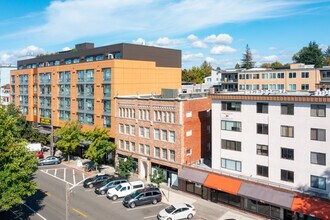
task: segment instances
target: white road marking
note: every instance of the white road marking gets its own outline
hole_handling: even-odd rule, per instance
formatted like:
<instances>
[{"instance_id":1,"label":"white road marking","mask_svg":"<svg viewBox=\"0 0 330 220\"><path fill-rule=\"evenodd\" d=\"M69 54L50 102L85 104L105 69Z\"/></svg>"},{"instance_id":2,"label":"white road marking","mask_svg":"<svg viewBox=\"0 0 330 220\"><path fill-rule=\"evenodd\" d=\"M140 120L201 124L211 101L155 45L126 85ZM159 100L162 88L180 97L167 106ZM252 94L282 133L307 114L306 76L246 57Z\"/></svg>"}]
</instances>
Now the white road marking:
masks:
<instances>
[{"instance_id":1,"label":"white road marking","mask_svg":"<svg viewBox=\"0 0 330 220\"><path fill-rule=\"evenodd\" d=\"M66 183L67 183L72 186L73 184L58 177L48 173L42 170L40 171L42 172L53 177Z\"/></svg>"},{"instance_id":2,"label":"white road marking","mask_svg":"<svg viewBox=\"0 0 330 220\"><path fill-rule=\"evenodd\" d=\"M64 170L64 181L66 181L66 167Z\"/></svg>"},{"instance_id":3,"label":"white road marking","mask_svg":"<svg viewBox=\"0 0 330 220\"><path fill-rule=\"evenodd\" d=\"M105 197L106 195L107 194L103 195L97 195L97 197Z\"/></svg>"},{"instance_id":4,"label":"white road marking","mask_svg":"<svg viewBox=\"0 0 330 220\"><path fill-rule=\"evenodd\" d=\"M144 217L144 219L153 218L157 217L157 215L153 215L155 216L150 216Z\"/></svg>"},{"instance_id":5,"label":"white road marking","mask_svg":"<svg viewBox=\"0 0 330 220\"><path fill-rule=\"evenodd\" d=\"M38 213L30 207L28 205L24 204L23 205L25 206L37 215L44 220L48 220L47 219Z\"/></svg>"},{"instance_id":6,"label":"white road marking","mask_svg":"<svg viewBox=\"0 0 330 220\"><path fill-rule=\"evenodd\" d=\"M83 177L83 180L85 180L85 175L86 174L82 173Z\"/></svg>"},{"instance_id":7,"label":"white road marking","mask_svg":"<svg viewBox=\"0 0 330 220\"><path fill-rule=\"evenodd\" d=\"M156 205L151 205L138 207L127 209L127 211L132 211L140 209L151 208L149 207L154 207L162 205L163 204L154 204Z\"/></svg>"},{"instance_id":8,"label":"white road marking","mask_svg":"<svg viewBox=\"0 0 330 220\"><path fill-rule=\"evenodd\" d=\"M48 169L47 168L46 173L48 173Z\"/></svg>"},{"instance_id":9,"label":"white road marking","mask_svg":"<svg viewBox=\"0 0 330 220\"><path fill-rule=\"evenodd\" d=\"M17 212L21 212L18 210L14 211L10 210L16 217L15 220L17 218L21 220L24 220L17 214L15 213Z\"/></svg>"},{"instance_id":10,"label":"white road marking","mask_svg":"<svg viewBox=\"0 0 330 220\"><path fill-rule=\"evenodd\" d=\"M55 171L54 175L56 176L57 172L57 169L55 169Z\"/></svg>"},{"instance_id":11,"label":"white road marking","mask_svg":"<svg viewBox=\"0 0 330 220\"><path fill-rule=\"evenodd\" d=\"M76 184L75 175L75 170L73 168L73 180L74 186Z\"/></svg>"},{"instance_id":12,"label":"white road marking","mask_svg":"<svg viewBox=\"0 0 330 220\"><path fill-rule=\"evenodd\" d=\"M94 191L94 189L88 189L86 190L85 191L85 192Z\"/></svg>"},{"instance_id":13,"label":"white road marking","mask_svg":"<svg viewBox=\"0 0 330 220\"><path fill-rule=\"evenodd\" d=\"M71 187L70 190L71 190L75 187L79 185L84 181L86 180L84 179L82 180L76 184ZM87 191L93 191L91 190L84 190Z\"/></svg>"},{"instance_id":14,"label":"white road marking","mask_svg":"<svg viewBox=\"0 0 330 220\"><path fill-rule=\"evenodd\" d=\"M123 202L121 201L114 201L116 202L112 202L112 204L121 203Z\"/></svg>"}]
</instances>

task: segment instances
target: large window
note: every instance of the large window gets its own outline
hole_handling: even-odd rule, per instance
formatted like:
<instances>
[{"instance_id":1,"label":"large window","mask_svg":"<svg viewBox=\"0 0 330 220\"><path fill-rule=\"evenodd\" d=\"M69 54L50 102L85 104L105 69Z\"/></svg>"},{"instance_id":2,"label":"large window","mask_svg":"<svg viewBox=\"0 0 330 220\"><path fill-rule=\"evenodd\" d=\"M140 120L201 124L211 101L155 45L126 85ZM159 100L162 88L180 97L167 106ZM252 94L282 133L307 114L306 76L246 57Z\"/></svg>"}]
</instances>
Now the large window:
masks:
<instances>
[{"instance_id":1,"label":"large window","mask_svg":"<svg viewBox=\"0 0 330 220\"><path fill-rule=\"evenodd\" d=\"M173 131L169 131L169 141L173 143L175 143L175 132Z\"/></svg>"},{"instance_id":2,"label":"large window","mask_svg":"<svg viewBox=\"0 0 330 220\"><path fill-rule=\"evenodd\" d=\"M293 184L294 180L294 173L293 171L283 170L281 168L281 180L283 181L292 182Z\"/></svg>"},{"instance_id":3,"label":"large window","mask_svg":"<svg viewBox=\"0 0 330 220\"><path fill-rule=\"evenodd\" d=\"M282 103L281 104L281 114L284 115L294 115L294 104Z\"/></svg>"},{"instance_id":4,"label":"large window","mask_svg":"<svg viewBox=\"0 0 330 220\"><path fill-rule=\"evenodd\" d=\"M285 148L281 148L281 158L283 159L294 160L294 149Z\"/></svg>"},{"instance_id":5,"label":"large window","mask_svg":"<svg viewBox=\"0 0 330 220\"><path fill-rule=\"evenodd\" d=\"M289 72L289 78L296 78L296 72Z\"/></svg>"},{"instance_id":6,"label":"large window","mask_svg":"<svg viewBox=\"0 0 330 220\"><path fill-rule=\"evenodd\" d=\"M326 105L312 104L311 105L311 116L314 117L326 117Z\"/></svg>"},{"instance_id":7,"label":"large window","mask_svg":"<svg viewBox=\"0 0 330 220\"><path fill-rule=\"evenodd\" d=\"M168 158L172 161L175 161L175 151L174 150L170 150L170 158Z\"/></svg>"},{"instance_id":8,"label":"large window","mask_svg":"<svg viewBox=\"0 0 330 220\"><path fill-rule=\"evenodd\" d=\"M237 151L241 151L241 142L237 141L226 140L222 139L221 142L222 144L221 145L222 149L232 150Z\"/></svg>"},{"instance_id":9,"label":"large window","mask_svg":"<svg viewBox=\"0 0 330 220\"><path fill-rule=\"evenodd\" d=\"M288 137L293 138L294 136L294 127L292 126L287 126L281 125L281 136L284 137Z\"/></svg>"},{"instance_id":10,"label":"large window","mask_svg":"<svg viewBox=\"0 0 330 220\"><path fill-rule=\"evenodd\" d=\"M160 130L158 129L154 129L154 139L156 140L160 140Z\"/></svg>"},{"instance_id":11,"label":"large window","mask_svg":"<svg viewBox=\"0 0 330 220\"><path fill-rule=\"evenodd\" d=\"M257 123L257 134L268 134L268 124L261 124Z\"/></svg>"},{"instance_id":12,"label":"large window","mask_svg":"<svg viewBox=\"0 0 330 220\"><path fill-rule=\"evenodd\" d=\"M103 81L111 81L111 69L109 68L104 68L106 69L102 69L103 73Z\"/></svg>"},{"instance_id":13,"label":"large window","mask_svg":"<svg viewBox=\"0 0 330 220\"><path fill-rule=\"evenodd\" d=\"M326 165L326 154L323 153L311 152L311 163L314 164L322 165Z\"/></svg>"},{"instance_id":14,"label":"large window","mask_svg":"<svg viewBox=\"0 0 330 220\"><path fill-rule=\"evenodd\" d=\"M322 141L326 141L326 130L324 129L311 128L311 140Z\"/></svg>"},{"instance_id":15,"label":"large window","mask_svg":"<svg viewBox=\"0 0 330 220\"><path fill-rule=\"evenodd\" d=\"M257 113L268 113L268 103L257 103Z\"/></svg>"},{"instance_id":16,"label":"large window","mask_svg":"<svg viewBox=\"0 0 330 220\"><path fill-rule=\"evenodd\" d=\"M309 90L309 84L301 84L301 90Z\"/></svg>"},{"instance_id":17,"label":"large window","mask_svg":"<svg viewBox=\"0 0 330 220\"><path fill-rule=\"evenodd\" d=\"M258 144L256 145L257 155L269 156L268 155L268 145L262 145Z\"/></svg>"},{"instance_id":18,"label":"large window","mask_svg":"<svg viewBox=\"0 0 330 220\"><path fill-rule=\"evenodd\" d=\"M158 158L160 157L160 148L158 147L154 147L154 156Z\"/></svg>"},{"instance_id":19,"label":"large window","mask_svg":"<svg viewBox=\"0 0 330 220\"><path fill-rule=\"evenodd\" d=\"M326 190L326 178L324 177L322 177L311 175L311 187L319 189Z\"/></svg>"},{"instance_id":20,"label":"large window","mask_svg":"<svg viewBox=\"0 0 330 220\"><path fill-rule=\"evenodd\" d=\"M225 111L241 111L241 102L222 102L222 110Z\"/></svg>"},{"instance_id":21,"label":"large window","mask_svg":"<svg viewBox=\"0 0 330 220\"><path fill-rule=\"evenodd\" d=\"M301 78L309 78L309 72L301 72Z\"/></svg>"},{"instance_id":22,"label":"large window","mask_svg":"<svg viewBox=\"0 0 330 220\"><path fill-rule=\"evenodd\" d=\"M239 161L232 160L224 158L221 158L221 167L223 168L232 170L241 172L241 162Z\"/></svg>"},{"instance_id":23,"label":"large window","mask_svg":"<svg viewBox=\"0 0 330 220\"><path fill-rule=\"evenodd\" d=\"M242 128L241 130L241 122L233 121L228 121L222 120L221 123L221 128L222 130L233 131L241 132Z\"/></svg>"},{"instance_id":24,"label":"large window","mask_svg":"<svg viewBox=\"0 0 330 220\"><path fill-rule=\"evenodd\" d=\"M257 165L257 175L265 177L268 177L268 168L267 166Z\"/></svg>"}]
</instances>

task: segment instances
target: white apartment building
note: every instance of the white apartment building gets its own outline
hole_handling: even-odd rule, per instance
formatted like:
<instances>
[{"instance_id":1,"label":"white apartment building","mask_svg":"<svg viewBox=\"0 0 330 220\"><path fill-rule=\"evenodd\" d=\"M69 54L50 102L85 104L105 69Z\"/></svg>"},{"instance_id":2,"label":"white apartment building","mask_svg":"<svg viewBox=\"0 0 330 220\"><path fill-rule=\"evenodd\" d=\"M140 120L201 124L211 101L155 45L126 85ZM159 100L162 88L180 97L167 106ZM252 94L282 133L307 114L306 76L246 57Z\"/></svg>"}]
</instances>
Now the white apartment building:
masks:
<instances>
[{"instance_id":1,"label":"white apartment building","mask_svg":"<svg viewBox=\"0 0 330 220\"><path fill-rule=\"evenodd\" d=\"M260 94L228 93L212 94L212 168L231 175L272 186L318 195L324 197L330 197L330 92L322 93L295 92L283 94L272 93L267 95Z\"/></svg>"},{"instance_id":2,"label":"white apartment building","mask_svg":"<svg viewBox=\"0 0 330 220\"><path fill-rule=\"evenodd\" d=\"M9 105L10 101L10 85L8 84L1 86L0 99L0 104L4 106L5 106Z\"/></svg>"}]
</instances>

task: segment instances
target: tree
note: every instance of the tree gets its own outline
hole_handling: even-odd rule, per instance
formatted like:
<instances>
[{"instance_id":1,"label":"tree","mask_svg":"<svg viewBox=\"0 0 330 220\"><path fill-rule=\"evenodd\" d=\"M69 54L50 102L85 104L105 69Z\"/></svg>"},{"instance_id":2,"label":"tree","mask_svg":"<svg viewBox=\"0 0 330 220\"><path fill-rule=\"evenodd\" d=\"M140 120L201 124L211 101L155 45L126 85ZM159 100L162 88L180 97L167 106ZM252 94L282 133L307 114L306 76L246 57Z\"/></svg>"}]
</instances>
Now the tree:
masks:
<instances>
[{"instance_id":1,"label":"tree","mask_svg":"<svg viewBox=\"0 0 330 220\"><path fill-rule=\"evenodd\" d=\"M117 168L121 177L124 177L128 179L130 178L134 163L134 159L131 155L124 159L120 158L118 160L118 164Z\"/></svg>"},{"instance_id":2,"label":"tree","mask_svg":"<svg viewBox=\"0 0 330 220\"><path fill-rule=\"evenodd\" d=\"M198 67L194 66L192 68L187 70L187 69L182 70L182 81L187 82L192 82L198 84L200 84L204 82L204 78L211 75L212 67L210 64L205 61L200 65L202 66Z\"/></svg>"},{"instance_id":3,"label":"tree","mask_svg":"<svg viewBox=\"0 0 330 220\"><path fill-rule=\"evenodd\" d=\"M328 47L324 52L324 56L323 54L324 58L324 65L329 66L330 66L330 46L328 46Z\"/></svg>"},{"instance_id":4,"label":"tree","mask_svg":"<svg viewBox=\"0 0 330 220\"><path fill-rule=\"evenodd\" d=\"M86 141L90 141L91 143L88 148L88 149L85 154L86 157L92 161L97 166L101 165L102 163L102 159L104 158L105 154L116 149L116 145L110 141L110 137L107 134L107 129L102 129L96 128L92 131L87 131L84 135L84 140Z\"/></svg>"},{"instance_id":5,"label":"tree","mask_svg":"<svg viewBox=\"0 0 330 220\"><path fill-rule=\"evenodd\" d=\"M283 64L277 61L276 61L272 63L271 64L271 68L274 69L279 68L277 67L282 67L283 65Z\"/></svg>"},{"instance_id":6,"label":"tree","mask_svg":"<svg viewBox=\"0 0 330 220\"><path fill-rule=\"evenodd\" d=\"M37 169L36 165L37 163L37 159L34 154L27 149L25 140L21 137L20 133L22 128L17 125L21 117L14 116L6 109L0 106L0 179L0 209L4 210L8 210L15 205L22 203L25 198L34 194L37 189L37 184L31 180L31 176Z\"/></svg>"},{"instance_id":7,"label":"tree","mask_svg":"<svg viewBox=\"0 0 330 220\"><path fill-rule=\"evenodd\" d=\"M292 60L297 63L313 64L316 67L322 67L322 65L324 61L322 50L321 50L318 45L315 41L311 41L307 47L303 47L299 52L293 55Z\"/></svg>"},{"instance_id":8,"label":"tree","mask_svg":"<svg viewBox=\"0 0 330 220\"><path fill-rule=\"evenodd\" d=\"M243 54L243 58L240 60L242 61L241 68L243 68L250 69L254 67L255 63L254 61L253 63L252 53L247 43L246 48L246 49L244 53Z\"/></svg>"},{"instance_id":9,"label":"tree","mask_svg":"<svg viewBox=\"0 0 330 220\"><path fill-rule=\"evenodd\" d=\"M262 63L260 67L263 68L271 68L271 64L269 63L263 63L263 65Z\"/></svg>"},{"instance_id":10,"label":"tree","mask_svg":"<svg viewBox=\"0 0 330 220\"><path fill-rule=\"evenodd\" d=\"M155 168L157 169L155 170L154 170L153 174L151 176L151 182L155 183L155 185L156 183L158 188L159 188L160 184L161 183L165 180L165 175L163 171L164 170L159 167L159 166Z\"/></svg>"},{"instance_id":11,"label":"tree","mask_svg":"<svg viewBox=\"0 0 330 220\"><path fill-rule=\"evenodd\" d=\"M204 79L204 78L210 76L212 71L212 68L211 64L206 61L205 61L201 64L200 68L203 72L203 81Z\"/></svg>"},{"instance_id":12,"label":"tree","mask_svg":"<svg viewBox=\"0 0 330 220\"><path fill-rule=\"evenodd\" d=\"M70 156L75 150L78 146L83 137L82 134L81 128L82 128L81 124L78 122L70 121L66 123L64 127L55 130L55 137L57 138L56 147L61 150L68 156L68 160L70 160Z\"/></svg>"},{"instance_id":13,"label":"tree","mask_svg":"<svg viewBox=\"0 0 330 220\"><path fill-rule=\"evenodd\" d=\"M241 68L238 62L237 64L236 62L235 69L240 69Z\"/></svg>"}]
</instances>

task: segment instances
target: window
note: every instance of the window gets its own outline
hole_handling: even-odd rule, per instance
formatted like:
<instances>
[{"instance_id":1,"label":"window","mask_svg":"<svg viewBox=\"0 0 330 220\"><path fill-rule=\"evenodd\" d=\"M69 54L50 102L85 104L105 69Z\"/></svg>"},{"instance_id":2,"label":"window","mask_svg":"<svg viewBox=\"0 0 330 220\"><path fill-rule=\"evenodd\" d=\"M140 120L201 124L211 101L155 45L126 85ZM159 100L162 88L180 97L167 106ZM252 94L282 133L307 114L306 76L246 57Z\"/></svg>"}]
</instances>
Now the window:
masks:
<instances>
[{"instance_id":1,"label":"window","mask_svg":"<svg viewBox=\"0 0 330 220\"><path fill-rule=\"evenodd\" d=\"M146 126L145 131L145 138L150 138L150 128L147 128Z\"/></svg>"},{"instance_id":2,"label":"window","mask_svg":"<svg viewBox=\"0 0 330 220\"><path fill-rule=\"evenodd\" d=\"M311 104L311 116L314 117L326 117L326 105Z\"/></svg>"},{"instance_id":3,"label":"window","mask_svg":"<svg viewBox=\"0 0 330 220\"><path fill-rule=\"evenodd\" d=\"M139 144L139 152L142 154L144 154L144 145L143 144Z\"/></svg>"},{"instance_id":4,"label":"window","mask_svg":"<svg viewBox=\"0 0 330 220\"><path fill-rule=\"evenodd\" d=\"M222 120L221 123L221 129L223 130L234 131L241 132L241 122L233 121L228 121Z\"/></svg>"},{"instance_id":5,"label":"window","mask_svg":"<svg viewBox=\"0 0 330 220\"><path fill-rule=\"evenodd\" d=\"M174 150L170 150L170 158L168 158L172 161L175 161L175 151Z\"/></svg>"},{"instance_id":6,"label":"window","mask_svg":"<svg viewBox=\"0 0 330 220\"><path fill-rule=\"evenodd\" d=\"M294 160L294 149L285 148L281 148L281 158L283 159Z\"/></svg>"},{"instance_id":7,"label":"window","mask_svg":"<svg viewBox=\"0 0 330 220\"><path fill-rule=\"evenodd\" d=\"M106 69L102 69L103 73L103 81L111 81L111 69L109 68L104 68Z\"/></svg>"},{"instance_id":8,"label":"window","mask_svg":"<svg viewBox=\"0 0 330 220\"><path fill-rule=\"evenodd\" d=\"M256 147L257 151L257 155L269 156L268 155L268 145L263 145L257 144Z\"/></svg>"},{"instance_id":9,"label":"window","mask_svg":"<svg viewBox=\"0 0 330 220\"><path fill-rule=\"evenodd\" d=\"M277 73L277 78L284 78L284 73Z\"/></svg>"},{"instance_id":10,"label":"window","mask_svg":"<svg viewBox=\"0 0 330 220\"><path fill-rule=\"evenodd\" d=\"M190 156L192 153L192 148L191 150L190 148L186 150L186 156Z\"/></svg>"},{"instance_id":11,"label":"window","mask_svg":"<svg viewBox=\"0 0 330 220\"><path fill-rule=\"evenodd\" d=\"M314 164L322 165L326 165L326 154L323 153L311 152L311 163Z\"/></svg>"},{"instance_id":12,"label":"window","mask_svg":"<svg viewBox=\"0 0 330 220\"><path fill-rule=\"evenodd\" d=\"M289 72L289 78L296 78L296 72Z\"/></svg>"},{"instance_id":13,"label":"window","mask_svg":"<svg viewBox=\"0 0 330 220\"><path fill-rule=\"evenodd\" d=\"M245 74L239 74L239 79L245 79Z\"/></svg>"},{"instance_id":14,"label":"window","mask_svg":"<svg viewBox=\"0 0 330 220\"><path fill-rule=\"evenodd\" d=\"M257 103L257 113L266 113L267 115L268 111L268 103Z\"/></svg>"},{"instance_id":15,"label":"window","mask_svg":"<svg viewBox=\"0 0 330 220\"><path fill-rule=\"evenodd\" d=\"M326 178L324 177L315 176L311 175L311 187L314 188L325 190L326 190Z\"/></svg>"},{"instance_id":16,"label":"window","mask_svg":"<svg viewBox=\"0 0 330 220\"><path fill-rule=\"evenodd\" d=\"M159 158L160 156L160 148L158 147L154 147L154 156Z\"/></svg>"},{"instance_id":17,"label":"window","mask_svg":"<svg viewBox=\"0 0 330 220\"><path fill-rule=\"evenodd\" d=\"M92 62L94 60L93 56L87 56L86 59L87 62Z\"/></svg>"},{"instance_id":18,"label":"window","mask_svg":"<svg viewBox=\"0 0 330 220\"><path fill-rule=\"evenodd\" d=\"M125 125L125 132L126 134L130 134L130 126L129 125Z\"/></svg>"},{"instance_id":19,"label":"window","mask_svg":"<svg viewBox=\"0 0 330 220\"><path fill-rule=\"evenodd\" d=\"M124 132L124 125L123 124L119 124L119 133L123 134Z\"/></svg>"},{"instance_id":20,"label":"window","mask_svg":"<svg viewBox=\"0 0 330 220\"><path fill-rule=\"evenodd\" d=\"M131 125L130 128L130 134L134 136L135 136L135 125Z\"/></svg>"},{"instance_id":21,"label":"window","mask_svg":"<svg viewBox=\"0 0 330 220\"><path fill-rule=\"evenodd\" d=\"M259 79L259 74L253 74L253 79Z\"/></svg>"},{"instance_id":22,"label":"window","mask_svg":"<svg viewBox=\"0 0 330 220\"><path fill-rule=\"evenodd\" d=\"M165 130L161 130L162 138L163 141L167 141L167 131Z\"/></svg>"},{"instance_id":23,"label":"window","mask_svg":"<svg viewBox=\"0 0 330 220\"><path fill-rule=\"evenodd\" d=\"M221 158L221 167L227 169L241 172L241 162L239 161L232 160L224 158Z\"/></svg>"},{"instance_id":24,"label":"window","mask_svg":"<svg viewBox=\"0 0 330 220\"><path fill-rule=\"evenodd\" d=\"M272 79L276 79L276 73L269 73L269 78Z\"/></svg>"},{"instance_id":25,"label":"window","mask_svg":"<svg viewBox=\"0 0 330 220\"><path fill-rule=\"evenodd\" d=\"M246 79L252 79L252 75L250 74L246 74Z\"/></svg>"},{"instance_id":26,"label":"window","mask_svg":"<svg viewBox=\"0 0 330 220\"><path fill-rule=\"evenodd\" d=\"M79 61L79 58L74 58L73 61L73 63L79 63L80 59Z\"/></svg>"},{"instance_id":27,"label":"window","mask_svg":"<svg viewBox=\"0 0 330 220\"><path fill-rule=\"evenodd\" d=\"M156 140L160 140L160 130L158 129L154 129L154 139Z\"/></svg>"},{"instance_id":28,"label":"window","mask_svg":"<svg viewBox=\"0 0 330 220\"><path fill-rule=\"evenodd\" d=\"M262 90L268 90L268 84L262 84Z\"/></svg>"},{"instance_id":29,"label":"window","mask_svg":"<svg viewBox=\"0 0 330 220\"><path fill-rule=\"evenodd\" d=\"M281 136L284 137L289 137L293 138L294 136L294 127L292 126L285 126L281 125Z\"/></svg>"},{"instance_id":30,"label":"window","mask_svg":"<svg viewBox=\"0 0 330 220\"><path fill-rule=\"evenodd\" d=\"M175 143L175 132L173 131L169 131L169 141L173 143Z\"/></svg>"},{"instance_id":31,"label":"window","mask_svg":"<svg viewBox=\"0 0 330 220\"><path fill-rule=\"evenodd\" d=\"M263 73L262 75L262 79L268 79L268 73Z\"/></svg>"},{"instance_id":32,"label":"window","mask_svg":"<svg viewBox=\"0 0 330 220\"><path fill-rule=\"evenodd\" d=\"M139 127L139 135L140 137L144 137L144 127Z\"/></svg>"},{"instance_id":33,"label":"window","mask_svg":"<svg viewBox=\"0 0 330 220\"><path fill-rule=\"evenodd\" d=\"M162 158L166 160L167 160L167 149L163 148L162 151Z\"/></svg>"},{"instance_id":34,"label":"window","mask_svg":"<svg viewBox=\"0 0 330 220\"><path fill-rule=\"evenodd\" d=\"M261 124L257 123L257 134L268 134L268 124Z\"/></svg>"},{"instance_id":35,"label":"window","mask_svg":"<svg viewBox=\"0 0 330 220\"><path fill-rule=\"evenodd\" d=\"M296 91L296 84L289 84L288 90L292 91Z\"/></svg>"},{"instance_id":36,"label":"window","mask_svg":"<svg viewBox=\"0 0 330 220\"><path fill-rule=\"evenodd\" d=\"M309 72L302 72L301 74L301 78L309 78Z\"/></svg>"},{"instance_id":37,"label":"window","mask_svg":"<svg viewBox=\"0 0 330 220\"><path fill-rule=\"evenodd\" d=\"M124 141L123 140L119 140L119 148L122 149L124 148Z\"/></svg>"},{"instance_id":38,"label":"window","mask_svg":"<svg viewBox=\"0 0 330 220\"><path fill-rule=\"evenodd\" d=\"M267 166L257 165L257 175L265 177L268 177L268 168Z\"/></svg>"},{"instance_id":39,"label":"window","mask_svg":"<svg viewBox=\"0 0 330 220\"><path fill-rule=\"evenodd\" d=\"M311 140L322 141L326 141L326 130L324 129L311 128Z\"/></svg>"},{"instance_id":40,"label":"window","mask_svg":"<svg viewBox=\"0 0 330 220\"><path fill-rule=\"evenodd\" d=\"M192 117L192 111L188 111L187 113L186 111L186 116L187 118Z\"/></svg>"},{"instance_id":41,"label":"window","mask_svg":"<svg viewBox=\"0 0 330 220\"><path fill-rule=\"evenodd\" d=\"M224 149L236 151L241 151L241 142L237 141L226 140L222 139L221 142L221 148Z\"/></svg>"},{"instance_id":42,"label":"window","mask_svg":"<svg viewBox=\"0 0 330 220\"><path fill-rule=\"evenodd\" d=\"M97 61L104 60L104 55L97 55L95 59Z\"/></svg>"},{"instance_id":43,"label":"window","mask_svg":"<svg viewBox=\"0 0 330 220\"><path fill-rule=\"evenodd\" d=\"M282 103L281 104L281 114L284 115L294 115L294 104Z\"/></svg>"},{"instance_id":44,"label":"window","mask_svg":"<svg viewBox=\"0 0 330 220\"><path fill-rule=\"evenodd\" d=\"M302 84L301 86L301 90L309 90L309 84Z\"/></svg>"},{"instance_id":45,"label":"window","mask_svg":"<svg viewBox=\"0 0 330 220\"><path fill-rule=\"evenodd\" d=\"M187 132L186 130L186 137L192 136L192 130L188 130Z\"/></svg>"},{"instance_id":46,"label":"window","mask_svg":"<svg viewBox=\"0 0 330 220\"><path fill-rule=\"evenodd\" d=\"M277 84L277 90L283 90L284 88L284 84Z\"/></svg>"},{"instance_id":47,"label":"window","mask_svg":"<svg viewBox=\"0 0 330 220\"><path fill-rule=\"evenodd\" d=\"M281 168L281 180L283 181L292 182L293 184L294 180L294 173L293 171L283 170Z\"/></svg>"},{"instance_id":48,"label":"window","mask_svg":"<svg viewBox=\"0 0 330 220\"><path fill-rule=\"evenodd\" d=\"M135 142L130 142L130 151L135 152Z\"/></svg>"},{"instance_id":49,"label":"window","mask_svg":"<svg viewBox=\"0 0 330 220\"><path fill-rule=\"evenodd\" d=\"M146 155L150 155L150 146L149 145L145 145L145 153Z\"/></svg>"},{"instance_id":50,"label":"window","mask_svg":"<svg viewBox=\"0 0 330 220\"><path fill-rule=\"evenodd\" d=\"M241 102L222 102L222 111L241 111Z\"/></svg>"}]
</instances>

